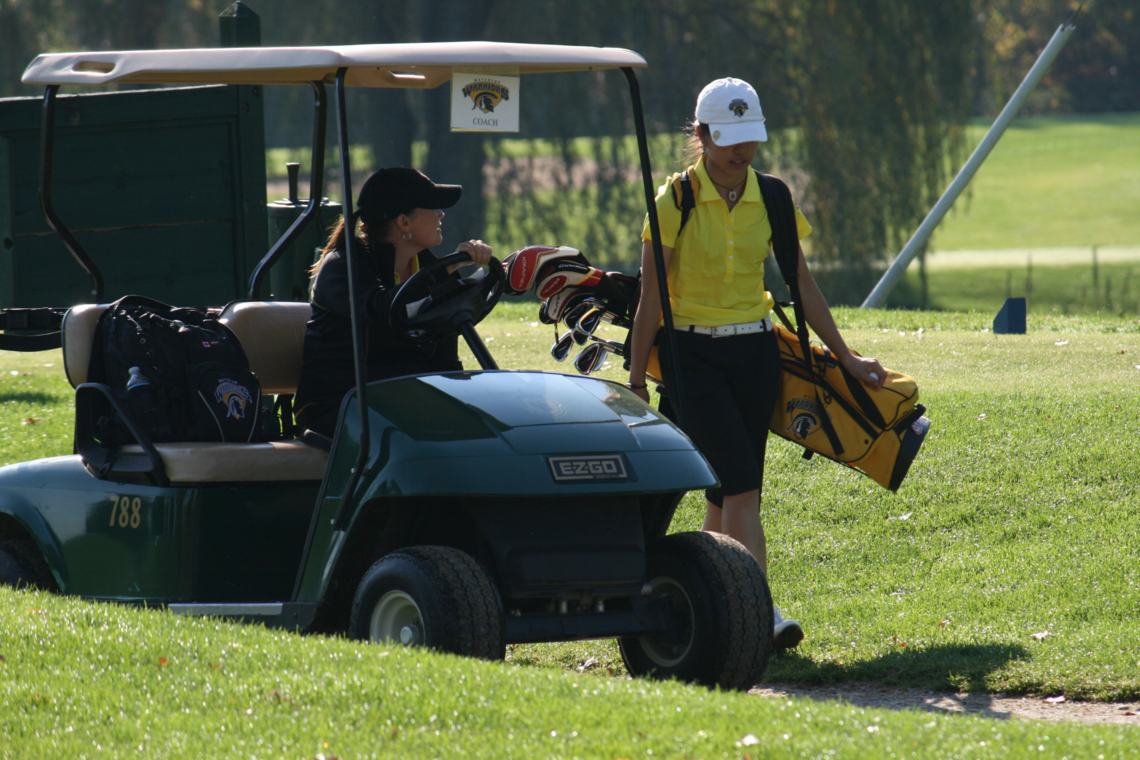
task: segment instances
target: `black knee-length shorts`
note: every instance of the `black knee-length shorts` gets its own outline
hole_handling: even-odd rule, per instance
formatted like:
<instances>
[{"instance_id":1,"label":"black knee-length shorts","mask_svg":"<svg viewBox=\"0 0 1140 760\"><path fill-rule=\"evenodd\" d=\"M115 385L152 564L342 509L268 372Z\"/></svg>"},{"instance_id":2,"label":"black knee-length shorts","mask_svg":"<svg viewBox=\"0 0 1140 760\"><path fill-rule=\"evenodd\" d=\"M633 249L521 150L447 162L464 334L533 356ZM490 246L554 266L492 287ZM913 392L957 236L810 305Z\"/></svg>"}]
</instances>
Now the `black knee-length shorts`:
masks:
<instances>
[{"instance_id":1,"label":"black knee-length shorts","mask_svg":"<svg viewBox=\"0 0 1140 760\"><path fill-rule=\"evenodd\" d=\"M715 337L681 330L676 330L686 418L686 433L709 462L721 483L720 487L706 490L706 497L713 505L722 506L724 496L762 489L763 468L770 421L778 394L781 370L777 340L773 331L736 336ZM661 362L667 396L674 387L668 341L660 334Z\"/></svg>"}]
</instances>

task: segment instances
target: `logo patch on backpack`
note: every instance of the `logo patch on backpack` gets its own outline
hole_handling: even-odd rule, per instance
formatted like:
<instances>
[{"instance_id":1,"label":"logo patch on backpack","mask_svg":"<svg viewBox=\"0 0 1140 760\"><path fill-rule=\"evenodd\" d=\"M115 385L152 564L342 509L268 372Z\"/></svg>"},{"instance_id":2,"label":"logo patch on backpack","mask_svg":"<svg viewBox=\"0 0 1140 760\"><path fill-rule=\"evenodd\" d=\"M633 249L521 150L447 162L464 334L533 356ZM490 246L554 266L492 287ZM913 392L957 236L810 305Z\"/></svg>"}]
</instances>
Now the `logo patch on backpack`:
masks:
<instances>
[{"instance_id":1,"label":"logo patch on backpack","mask_svg":"<svg viewBox=\"0 0 1140 760\"><path fill-rule=\"evenodd\" d=\"M226 417L241 420L245 418L247 407L253 403L253 396L247 387L229 378L220 378L214 396L217 402L223 404L226 408Z\"/></svg>"}]
</instances>

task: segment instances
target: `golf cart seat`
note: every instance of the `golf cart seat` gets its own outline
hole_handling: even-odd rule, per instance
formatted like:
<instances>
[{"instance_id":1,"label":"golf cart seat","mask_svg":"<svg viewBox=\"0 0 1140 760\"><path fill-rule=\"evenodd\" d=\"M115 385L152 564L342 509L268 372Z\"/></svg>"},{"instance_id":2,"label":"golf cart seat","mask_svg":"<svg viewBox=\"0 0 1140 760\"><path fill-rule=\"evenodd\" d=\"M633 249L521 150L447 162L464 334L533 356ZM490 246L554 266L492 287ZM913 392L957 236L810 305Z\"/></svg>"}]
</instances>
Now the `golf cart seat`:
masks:
<instances>
[{"instance_id":1,"label":"golf cart seat","mask_svg":"<svg viewBox=\"0 0 1140 760\"><path fill-rule=\"evenodd\" d=\"M297 439L258 443L221 443L187 442L154 443L153 447L161 459L166 479L173 483L269 482L276 481L320 481L324 475L329 454ZM268 394L293 394L301 374L303 338L310 311L309 304L302 302L272 302L242 301L229 304L219 317L237 336L261 385L262 392ZM61 327L65 373L74 388L86 383L97 320L109 305L79 305L66 313ZM119 447L121 459L146 459L144 447L136 444Z\"/></svg>"}]
</instances>

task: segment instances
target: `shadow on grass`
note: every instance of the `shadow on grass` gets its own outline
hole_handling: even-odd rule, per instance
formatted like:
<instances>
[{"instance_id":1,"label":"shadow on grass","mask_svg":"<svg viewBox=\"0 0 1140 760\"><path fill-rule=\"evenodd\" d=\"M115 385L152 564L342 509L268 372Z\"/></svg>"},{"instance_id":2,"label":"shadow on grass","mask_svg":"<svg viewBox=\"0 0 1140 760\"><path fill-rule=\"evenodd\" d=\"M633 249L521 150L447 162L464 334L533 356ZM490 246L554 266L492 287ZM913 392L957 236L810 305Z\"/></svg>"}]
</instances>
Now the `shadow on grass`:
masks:
<instances>
[{"instance_id":1,"label":"shadow on grass","mask_svg":"<svg viewBox=\"0 0 1140 760\"><path fill-rule=\"evenodd\" d=\"M1030 658L1028 651L1020 645L1005 644L972 645L962 644L949 644L916 649L901 649L872 660L847 663L817 662L794 651L784 653L771 659L764 681L813 685L829 685L854 682L871 683L887 686L920 688L938 691L987 691L987 676L1013 662Z\"/></svg>"},{"instance_id":2,"label":"shadow on grass","mask_svg":"<svg viewBox=\"0 0 1140 760\"><path fill-rule=\"evenodd\" d=\"M33 391L20 391L18 392L0 393L0 403L12 402L30 404L37 404L42 405L54 402L59 401L59 395Z\"/></svg>"}]
</instances>

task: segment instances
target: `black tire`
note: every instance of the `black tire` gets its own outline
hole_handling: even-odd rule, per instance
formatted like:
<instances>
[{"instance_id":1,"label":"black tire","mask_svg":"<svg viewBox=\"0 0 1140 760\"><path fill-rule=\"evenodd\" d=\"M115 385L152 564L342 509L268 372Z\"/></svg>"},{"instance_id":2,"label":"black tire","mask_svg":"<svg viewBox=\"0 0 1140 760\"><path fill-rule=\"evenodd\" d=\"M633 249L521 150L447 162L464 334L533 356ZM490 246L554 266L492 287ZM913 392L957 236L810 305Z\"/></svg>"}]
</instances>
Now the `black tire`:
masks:
<instances>
[{"instance_id":1,"label":"black tire","mask_svg":"<svg viewBox=\"0 0 1140 760\"><path fill-rule=\"evenodd\" d=\"M653 590L651 598L667 598L681 633L672 640L664 633L620 638L619 645L625 665L632 675L686 681L729 690L747 690L761 681L772 649L773 607L765 576L756 561L740 543L727 536L708 532L677 533L654 541L647 549L647 578Z\"/></svg>"},{"instance_id":2,"label":"black tire","mask_svg":"<svg viewBox=\"0 0 1140 760\"><path fill-rule=\"evenodd\" d=\"M27 539L0 541L0 585L6 585L18 588L37 588L48 591L57 591L57 585L46 562L34 541Z\"/></svg>"},{"instance_id":3,"label":"black tire","mask_svg":"<svg viewBox=\"0 0 1140 760\"><path fill-rule=\"evenodd\" d=\"M439 546L418 546L404 549L384 557L372 565L358 586L352 609L349 634L352 638L377 642L386 641L422 646L459 655L499 661L505 657L506 623L500 596L483 568L469 555L454 548Z\"/></svg>"}]
</instances>

